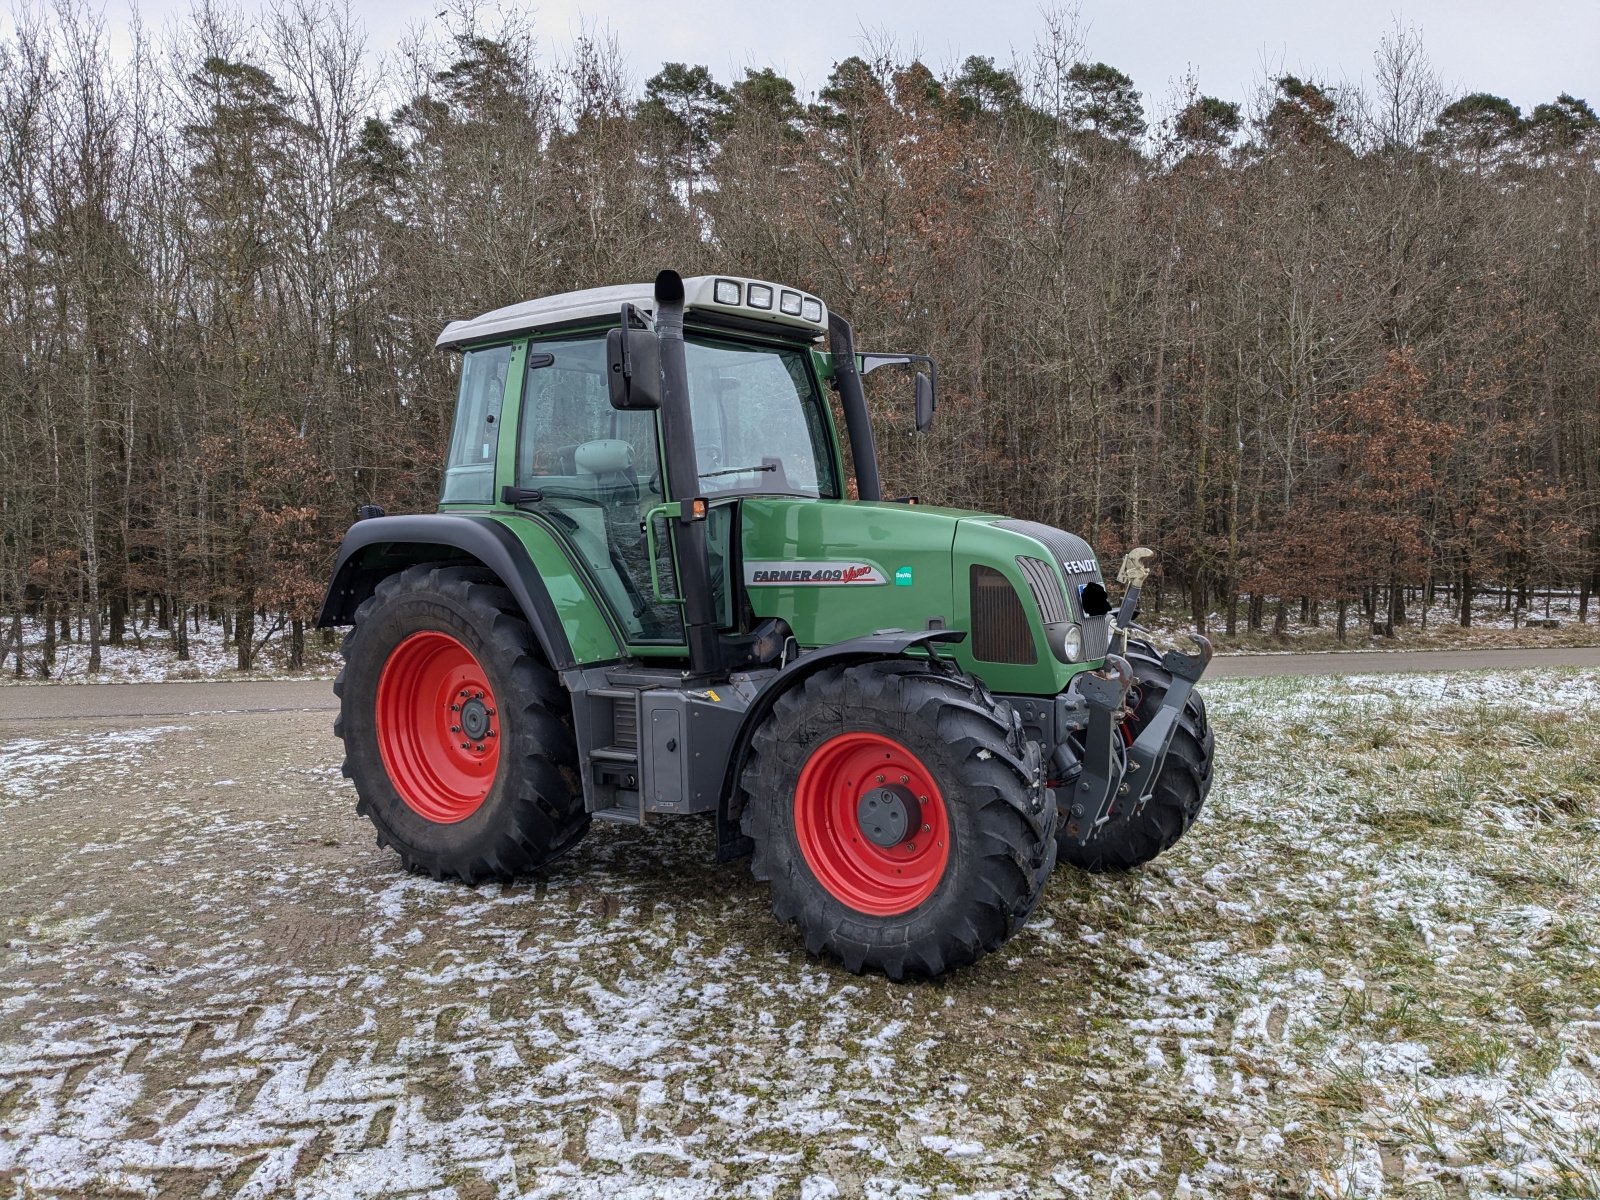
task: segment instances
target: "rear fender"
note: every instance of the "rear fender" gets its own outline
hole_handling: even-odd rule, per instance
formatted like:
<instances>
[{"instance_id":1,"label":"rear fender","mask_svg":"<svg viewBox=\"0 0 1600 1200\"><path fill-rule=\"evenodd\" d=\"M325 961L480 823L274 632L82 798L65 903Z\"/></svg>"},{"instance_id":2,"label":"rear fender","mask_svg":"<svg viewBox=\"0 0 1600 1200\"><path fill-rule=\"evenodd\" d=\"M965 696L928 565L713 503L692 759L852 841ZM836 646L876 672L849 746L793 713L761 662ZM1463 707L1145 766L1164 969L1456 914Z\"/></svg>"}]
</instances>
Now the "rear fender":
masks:
<instances>
[{"instance_id":1,"label":"rear fender","mask_svg":"<svg viewBox=\"0 0 1600 1200\"><path fill-rule=\"evenodd\" d=\"M525 547L505 524L485 518L447 514L419 514L362 519L352 526L344 538L317 625L327 627L353 624L357 607L372 594L380 579L417 563L446 561L477 562L493 572L513 595L532 628L549 665L558 672L575 664L572 649L552 599Z\"/></svg>"}]
</instances>

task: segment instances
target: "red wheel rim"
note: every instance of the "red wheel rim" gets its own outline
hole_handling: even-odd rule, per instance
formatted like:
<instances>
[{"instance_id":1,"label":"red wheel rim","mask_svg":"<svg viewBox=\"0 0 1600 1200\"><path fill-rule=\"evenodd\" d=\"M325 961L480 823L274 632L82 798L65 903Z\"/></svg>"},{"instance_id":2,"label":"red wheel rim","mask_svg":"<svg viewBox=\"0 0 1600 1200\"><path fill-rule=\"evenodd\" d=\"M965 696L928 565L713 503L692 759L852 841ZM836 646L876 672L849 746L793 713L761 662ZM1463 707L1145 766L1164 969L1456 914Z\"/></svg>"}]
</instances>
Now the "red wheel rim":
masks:
<instances>
[{"instance_id":1,"label":"red wheel rim","mask_svg":"<svg viewBox=\"0 0 1600 1200\"><path fill-rule=\"evenodd\" d=\"M437 823L455 823L468 817L480 807L495 778L499 761L502 726L495 699L481 664L461 642L444 632L426 631L409 635L391 652L379 678L375 709L378 746L386 771L401 799L420 816Z\"/></svg>"},{"instance_id":2,"label":"red wheel rim","mask_svg":"<svg viewBox=\"0 0 1600 1200\"><path fill-rule=\"evenodd\" d=\"M834 736L815 750L803 768L795 791L795 826L800 850L815 877L831 895L857 912L888 917L906 912L926 901L943 878L949 857L950 830L945 804L932 775L917 756L892 739L868 732L852 732ZM899 827L893 818L896 803L905 809L904 835L885 845Z\"/></svg>"}]
</instances>

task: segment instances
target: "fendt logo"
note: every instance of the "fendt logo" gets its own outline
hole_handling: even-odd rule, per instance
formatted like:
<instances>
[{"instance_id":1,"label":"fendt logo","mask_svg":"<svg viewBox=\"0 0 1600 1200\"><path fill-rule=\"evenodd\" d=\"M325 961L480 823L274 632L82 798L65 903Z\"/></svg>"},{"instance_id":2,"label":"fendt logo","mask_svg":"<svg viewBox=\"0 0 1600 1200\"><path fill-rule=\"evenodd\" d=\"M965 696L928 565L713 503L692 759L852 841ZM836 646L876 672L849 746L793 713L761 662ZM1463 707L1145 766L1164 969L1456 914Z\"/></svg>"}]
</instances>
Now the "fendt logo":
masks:
<instances>
[{"instance_id":1,"label":"fendt logo","mask_svg":"<svg viewBox=\"0 0 1600 1200\"><path fill-rule=\"evenodd\" d=\"M1063 560L1061 566L1068 575L1085 574L1093 574L1097 568L1096 560L1090 559L1081 559L1079 560Z\"/></svg>"},{"instance_id":2,"label":"fendt logo","mask_svg":"<svg viewBox=\"0 0 1600 1200\"><path fill-rule=\"evenodd\" d=\"M877 567L859 562L795 562L789 563L767 562L746 563L746 585L866 585L887 583L886 577Z\"/></svg>"}]
</instances>

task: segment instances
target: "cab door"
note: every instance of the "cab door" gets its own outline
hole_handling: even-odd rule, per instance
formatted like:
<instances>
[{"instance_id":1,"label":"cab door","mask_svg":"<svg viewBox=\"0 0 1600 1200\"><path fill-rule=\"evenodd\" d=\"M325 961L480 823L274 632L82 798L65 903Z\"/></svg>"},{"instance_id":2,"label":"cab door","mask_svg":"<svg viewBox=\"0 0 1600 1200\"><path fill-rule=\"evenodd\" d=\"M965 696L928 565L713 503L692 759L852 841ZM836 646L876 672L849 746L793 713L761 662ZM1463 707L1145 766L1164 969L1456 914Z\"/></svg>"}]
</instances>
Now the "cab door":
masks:
<instances>
[{"instance_id":1,"label":"cab door","mask_svg":"<svg viewBox=\"0 0 1600 1200\"><path fill-rule=\"evenodd\" d=\"M646 535L647 517L664 502L658 421L654 412L616 410L610 404L604 332L563 335L530 341L523 378L510 498L520 510L541 518L562 540L632 650L650 654L684 653L684 632L676 574L668 539Z\"/></svg>"}]
</instances>

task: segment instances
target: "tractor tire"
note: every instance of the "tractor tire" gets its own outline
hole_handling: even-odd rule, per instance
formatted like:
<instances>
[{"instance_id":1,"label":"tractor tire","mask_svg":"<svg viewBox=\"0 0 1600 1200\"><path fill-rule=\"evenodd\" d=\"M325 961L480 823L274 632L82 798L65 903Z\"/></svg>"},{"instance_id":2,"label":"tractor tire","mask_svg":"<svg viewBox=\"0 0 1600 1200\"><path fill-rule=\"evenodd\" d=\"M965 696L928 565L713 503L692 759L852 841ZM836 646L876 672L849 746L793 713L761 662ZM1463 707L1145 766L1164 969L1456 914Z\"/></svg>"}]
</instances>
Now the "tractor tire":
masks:
<instances>
[{"instance_id":1,"label":"tractor tire","mask_svg":"<svg viewBox=\"0 0 1600 1200\"><path fill-rule=\"evenodd\" d=\"M970 676L941 673L920 662L896 659L822 669L783 695L756 733L742 776L742 830L753 842L752 872L770 885L774 916L799 926L809 951L835 958L852 972L880 971L892 979L939 976L995 949L1026 923L1054 866L1056 814L1044 789L1037 744L1025 739L1013 711Z\"/></svg>"},{"instance_id":2,"label":"tractor tire","mask_svg":"<svg viewBox=\"0 0 1600 1200\"><path fill-rule=\"evenodd\" d=\"M333 687L342 704L334 729L346 747L343 772L356 786L359 811L375 824L379 846L393 847L409 870L473 884L541 869L578 842L587 829L568 699L556 675L540 659L534 636L510 592L482 568L420 565L384 578L359 609L342 648L345 665Z\"/></svg>"},{"instance_id":3,"label":"tractor tire","mask_svg":"<svg viewBox=\"0 0 1600 1200\"><path fill-rule=\"evenodd\" d=\"M1058 861L1095 873L1126 871L1148 862L1175 844L1192 827L1211 788L1214 736L1207 719L1204 702L1198 692L1191 692L1179 717L1173 739L1149 801L1138 816L1119 820L1114 806L1111 820L1091 842L1084 846L1065 833L1065 820L1058 835ZM1160 707L1172 680L1156 648L1146 642L1129 640L1127 658L1133 668L1140 699L1127 726L1128 734L1136 737ZM1070 795L1070 788L1058 789L1058 798Z\"/></svg>"}]
</instances>

